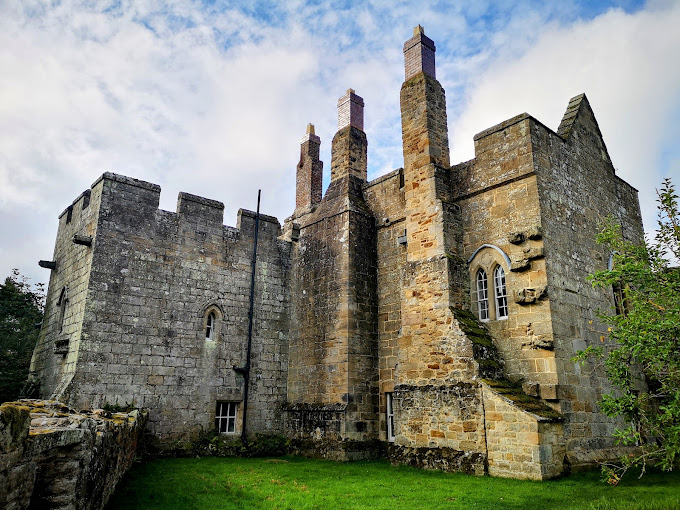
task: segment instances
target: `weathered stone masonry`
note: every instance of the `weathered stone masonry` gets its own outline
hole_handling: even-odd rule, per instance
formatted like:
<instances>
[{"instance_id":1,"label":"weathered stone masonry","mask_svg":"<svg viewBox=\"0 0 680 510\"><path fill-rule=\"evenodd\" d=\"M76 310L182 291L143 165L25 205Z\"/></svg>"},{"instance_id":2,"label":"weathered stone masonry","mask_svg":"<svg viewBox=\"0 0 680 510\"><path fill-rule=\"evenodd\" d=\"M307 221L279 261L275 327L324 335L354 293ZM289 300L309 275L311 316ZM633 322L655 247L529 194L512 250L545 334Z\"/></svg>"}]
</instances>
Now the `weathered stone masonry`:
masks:
<instances>
[{"instance_id":1,"label":"weathered stone masonry","mask_svg":"<svg viewBox=\"0 0 680 510\"><path fill-rule=\"evenodd\" d=\"M382 450L392 461L426 467L541 480L621 453L610 438L615 424L598 412L597 401L609 385L601 372L570 362L576 351L598 342L602 326L596 320L596 309L613 306L613 292L590 288L585 276L608 265L609 255L594 240L600 222L609 215L619 221L628 240L641 240L642 230L637 192L616 175L588 100L583 94L572 99L556 132L524 113L475 135L475 159L450 166L445 91L436 78L434 43L419 26L404 46L405 80L400 91L404 167L367 182L368 140L363 128L364 100L351 89L338 100L338 131L332 140L331 183L323 196L319 140L310 124L301 142L295 210L281 227L275 218L261 216L255 295L255 326L248 410L249 436L257 432L287 434L299 452L339 459L367 458ZM60 397L80 407L132 402L150 410L148 430L162 442L186 438L217 423L227 434L241 431L244 381L238 367L244 366L255 213L240 211L236 228L222 226L223 206L218 202L180 193L176 214L158 210L159 186L106 173L61 215L52 268L45 321L31 371L41 395Z\"/></svg>"},{"instance_id":2,"label":"weathered stone masonry","mask_svg":"<svg viewBox=\"0 0 680 510\"><path fill-rule=\"evenodd\" d=\"M56 401L22 400L0 405L0 507L7 510L46 509L98 510L104 506L118 482L134 460L139 440L145 424L146 415L137 411L129 413L108 413L101 410L94 412L77 412Z\"/></svg>"}]
</instances>

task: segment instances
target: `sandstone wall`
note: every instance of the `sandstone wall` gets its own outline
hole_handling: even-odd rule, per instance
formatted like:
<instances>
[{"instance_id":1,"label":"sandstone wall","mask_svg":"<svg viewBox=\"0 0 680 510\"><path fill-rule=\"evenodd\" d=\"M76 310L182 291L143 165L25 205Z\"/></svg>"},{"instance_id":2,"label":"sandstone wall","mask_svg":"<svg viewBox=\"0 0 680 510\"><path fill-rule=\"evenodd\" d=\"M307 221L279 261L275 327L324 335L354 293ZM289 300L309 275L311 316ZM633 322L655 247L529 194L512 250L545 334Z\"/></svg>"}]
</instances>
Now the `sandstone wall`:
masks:
<instances>
[{"instance_id":1,"label":"sandstone wall","mask_svg":"<svg viewBox=\"0 0 680 510\"><path fill-rule=\"evenodd\" d=\"M114 174L106 174L93 185L93 196L101 197L101 210L93 243L87 306L84 310L77 371L65 393L69 403L85 409L109 404L131 403L150 410L149 430L161 440L185 438L201 429L211 429L214 425L216 400L238 402L237 433L242 420L243 376L232 367L245 365L252 253L254 234L254 213L240 210L237 228L222 226L223 204L187 194L180 194L177 213L158 210L160 187ZM287 364L288 300L287 276L290 244L277 239L279 226L275 218L262 216L260 222L254 315L254 327L248 415L251 431L282 431L281 405L285 400L285 372ZM213 340L206 339L206 320L208 309L216 311L216 334ZM52 286L48 292L50 300L55 290ZM42 395L50 396L46 387Z\"/></svg>"},{"instance_id":2,"label":"sandstone wall","mask_svg":"<svg viewBox=\"0 0 680 510\"><path fill-rule=\"evenodd\" d=\"M291 332L288 392L289 428L294 437L301 439L347 440L360 441L376 438L378 434L377 399L377 303L375 221L363 198L361 179L351 175L335 178L315 212L296 219L300 222L299 242L295 243L293 279L291 285L296 298L292 307L292 317L297 326ZM336 140L359 130L352 128L339 131Z\"/></svg>"},{"instance_id":3,"label":"sandstone wall","mask_svg":"<svg viewBox=\"0 0 680 510\"><path fill-rule=\"evenodd\" d=\"M39 381L41 395L61 395L75 374L77 366L85 307L88 294L93 251L91 246L74 243L74 236L94 238L97 232L101 199L101 188L84 191L59 217L59 223L54 253L52 261L56 262L56 267L51 271L42 330L32 358L30 371L35 381Z\"/></svg>"},{"instance_id":4,"label":"sandstone wall","mask_svg":"<svg viewBox=\"0 0 680 510\"><path fill-rule=\"evenodd\" d=\"M483 388L487 450L488 454L488 475L495 476L541 480L557 477L564 472L565 446L561 419L551 416L546 417L531 413L515 405L509 400L491 389L488 384L482 384Z\"/></svg>"},{"instance_id":5,"label":"sandstone wall","mask_svg":"<svg viewBox=\"0 0 680 510\"><path fill-rule=\"evenodd\" d=\"M474 282L478 268L485 269L489 280L490 320L486 323L505 362L506 376L513 380L524 380L531 393L554 399L557 380L549 295L545 292L547 281L541 225L541 211L530 127L532 120L528 115L522 114L475 135L475 160L452 167L452 192L461 210L463 238L463 257L469 265L470 297L471 309L477 313L477 301ZM500 321L495 315L492 273L496 265L502 266L505 272L508 301L508 318Z\"/></svg>"},{"instance_id":6,"label":"sandstone wall","mask_svg":"<svg viewBox=\"0 0 680 510\"><path fill-rule=\"evenodd\" d=\"M402 327L401 314L401 278L402 268L406 260L406 251L404 231L404 210L405 206L403 180L403 170L399 169L364 185L364 197L373 211L376 220L378 312L377 318L378 336L378 346L379 392L380 440L387 441L386 410L385 392L393 392L395 387L395 372L398 361L399 339Z\"/></svg>"},{"instance_id":7,"label":"sandstone wall","mask_svg":"<svg viewBox=\"0 0 680 510\"><path fill-rule=\"evenodd\" d=\"M57 401L21 400L0 405L0 507L8 510L31 509L60 509L93 510L102 508L135 458L138 441L145 424L146 416L137 412L108 414L101 411L77 413Z\"/></svg>"},{"instance_id":8,"label":"sandstone wall","mask_svg":"<svg viewBox=\"0 0 680 510\"><path fill-rule=\"evenodd\" d=\"M636 190L617 178L592 111L584 95L572 99L557 134L537 123L532 123L531 132L541 205L548 283L547 291L550 298L557 367L559 378L558 394L562 411L566 417L565 434L570 461L576 466L620 454L612 445L613 422L598 411L597 403L602 393L611 389L605 375L590 364L581 368L569 360L588 345L601 345L600 336L606 332L606 326L599 324L596 315L598 308L606 310L613 308L613 289L595 289L586 281L589 274L607 268L610 254L594 240L602 222L609 215L623 225L624 236L629 240L639 242L643 239L642 224Z\"/></svg>"}]
</instances>

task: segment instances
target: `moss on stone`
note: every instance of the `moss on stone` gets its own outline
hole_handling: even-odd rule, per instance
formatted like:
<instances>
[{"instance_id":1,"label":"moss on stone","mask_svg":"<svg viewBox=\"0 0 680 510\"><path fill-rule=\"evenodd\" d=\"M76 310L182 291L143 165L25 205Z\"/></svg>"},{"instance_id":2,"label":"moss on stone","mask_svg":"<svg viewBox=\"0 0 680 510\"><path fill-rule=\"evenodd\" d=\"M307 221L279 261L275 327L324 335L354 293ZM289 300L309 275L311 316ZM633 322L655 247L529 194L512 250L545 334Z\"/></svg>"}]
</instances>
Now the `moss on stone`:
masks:
<instances>
[{"instance_id":1,"label":"moss on stone","mask_svg":"<svg viewBox=\"0 0 680 510\"><path fill-rule=\"evenodd\" d=\"M559 421L563 418L560 413L551 408L539 398L528 395L524 392L520 385L511 382L505 379L496 380L494 379L484 379L483 381L496 393L510 401L519 408L533 414L551 421Z\"/></svg>"}]
</instances>

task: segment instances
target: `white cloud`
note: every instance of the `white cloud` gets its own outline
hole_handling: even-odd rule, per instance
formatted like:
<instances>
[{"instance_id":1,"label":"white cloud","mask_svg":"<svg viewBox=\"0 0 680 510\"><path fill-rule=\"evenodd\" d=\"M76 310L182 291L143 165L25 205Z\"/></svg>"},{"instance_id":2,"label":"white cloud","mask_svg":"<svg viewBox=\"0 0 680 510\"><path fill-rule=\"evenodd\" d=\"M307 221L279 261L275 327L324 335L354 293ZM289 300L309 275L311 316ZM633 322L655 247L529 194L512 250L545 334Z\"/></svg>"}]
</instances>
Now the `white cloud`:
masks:
<instances>
[{"instance_id":1,"label":"white cloud","mask_svg":"<svg viewBox=\"0 0 680 510\"><path fill-rule=\"evenodd\" d=\"M402 165L399 89L403 77L401 45L418 22L437 43L438 75L447 91L454 162L471 157L473 134L524 109L555 129L569 97L585 89L591 101L613 158L622 175L646 193L628 172L646 163L652 168L666 168L656 159L677 140L678 74L672 55L677 53L677 4L659 4L630 16L615 11L589 21L573 22L579 11L575 3L453 2L443 8L435 2L374 0L341 9L332 2L287 2L274 7L248 3L206 6L188 0L140 2L7 0L0 4L0 231L0 277L16 265L35 279L45 279L47 273L36 268L36 261L52 254L57 215L104 171L113 171L162 185L161 207L174 210L177 192L185 191L226 202L225 223L234 225L238 207L254 208L257 188L263 188L263 212L285 218L293 209L295 168L299 154L298 143L308 122L314 123L322 140L322 155L328 176L331 140L336 130L336 100L350 86L365 98L370 179ZM680 154L670 151L665 163L677 172ZM665 110L675 104L674 117Z\"/></svg>"},{"instance_id":2,"label":"white cloud","mask_svg":"<svg viewBox=\"0 0 680 510\"><path fill-rule=\"evenodd\" d=\"M589 98L618 174L639 190L646 229L654 228L655 221L654 187L659 185L664 176L679 176L677 163L680 152L676 142L680 136L680 67L674 64L680 52L680 3L671 3L651 10L628 14L615 9L593 19L543 31L532 46L521 58L489 63L486 71L478 76L469 89L469 98L460 117L449 119L454 161L463 161L474 156L472 137L478 132L525 111L556 131L570 98L584 91ZM673 155L668 162L662 161L662 155L669 152Z\"/></svg>"}]
</instances>

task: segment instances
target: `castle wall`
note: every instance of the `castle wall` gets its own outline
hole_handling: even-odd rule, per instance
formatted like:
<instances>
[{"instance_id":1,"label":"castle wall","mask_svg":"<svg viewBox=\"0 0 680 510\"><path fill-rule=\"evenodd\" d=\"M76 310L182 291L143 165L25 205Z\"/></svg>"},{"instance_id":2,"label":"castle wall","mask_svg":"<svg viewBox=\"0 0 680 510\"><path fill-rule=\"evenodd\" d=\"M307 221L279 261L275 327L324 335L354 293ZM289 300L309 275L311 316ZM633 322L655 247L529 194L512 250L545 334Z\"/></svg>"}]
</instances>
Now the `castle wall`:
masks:
<instances>
[{"instance_id":1,"label":"castle wall","mask_svg":"<svg viewBox=\"0 0 680 510\"><path fill-rule=\"evenodd\" d=\"M97 233L102 189L97 188L83 193L59 216L59 223L53 258L57 266L51 271L42 328L32 359L30 371L34 379L40 383L40 393L44 395L60 395L77 372L83 319L87 304L93 251L92 247L74 242L74 235L95 238Z\"/></svg>"},{"instance_id":2,"label":"castle wall","mask_svg":"<svg viewBox=\"0 0 680 510\"><path fill-rule=\"evenodd\" d=\"M93 195L101 196L101 210L94 246L87 307L84 312L77 371L67 391L69 404L82 408L129 403L150 409L149 430L161 439L184 438L193 431L213 428L217 401L237 402L238 414L236 432L241 430L244 380L232 367L245 365L254 225L254 214L241 210L237 229L222 226L222 203L180 193L177 214L158 210L160 187L112 174L106 174L93 185ZM255 296L253 345L248 415L249 431L282 431L281 404L285 399L285 371L287 362L288 298L286 282L289 259L289 243L278 241L279 225L275 218L261 216L260 224ZM206 339L206 316L209 309L216 311L216 334L213 340Z\"/></svg>"},{"instance_id":3,"label":"castle wall","mask_svg":"<svg viewBox=\"0 0 680 510\"><path fill-rule=\"evenodd\" d=\"M296 298L291 309L296 326L291 332L288 385L289 419L294 437L298 439L364 441L378 436L377 405L377 304L375 220L363 200L361 180L352 174L334 179L316 212L300 218L299 242L295 243L294 268L292 284Z\"/></svg>"},{"instance_id":4,"label":"castle wall","mask_svg":"<svg viewBox=\"0 0 680 510\"><path fill-rule=\"evenodd\" d=\"M547 284L541 225L541 212L530 130L532 119L523 114L484 131L475 136L475 160L452 167L452 192L461 210L463 238L463 257L469 264L470 298L471 310L478 313L475 280L477 269L483 268L489 277L490 319L485 324L492 334L505 362L505 376L514 381L523 380L528 391L535 395L554 398L554 388L557 381L549 296L542 292ZM497 319L493 297L493 270L496 265L502 266L505 272L508 301L508 318L503 320Z\"/></svg>"},{"instance_id":5,"label":"castle wall","mask_svg":"<svg viewBox=\"0 0 680 510\"><path fill-rule=\"evenodd\" d=\"M380 440L387 441L386 409L387 405L385 392L394 392L401 326L401 269L406 261L406 246L398 241L404 234L404 210L405 206L403 182L403 170L396 170L365 185L363 191L367 203L374 213L377 231L377 262L378 314L377 319L378 345L379 394Z\"/></svg>"},{"instance_id":6,"label":"castle wall","mask_svg":"<svg viewBox=\"0 0 680 510\"><path fill-rule=\"evenodd\" d=\"M556 361L559 378L558 394L562 411L566 418L565 428L566 446L571 463L577 465L619 455L620 451L612 448L614 423L598 411L597 403L603 393L611 389L604 372L589 364L580 367L569 360L579 351L590 345L602 345L600 338L606 331L606 326L599 323L596 316L598 309L608 310L613 308L613 289L595 289L587 282L588 275L607 268L610 253L596 243L596 236L604 219L610 215L623 226L624 236L630 241L641 242L643 238L641 217L636 191L616 176L591 109L583 95L572 99L559 131L564 139L537 123L533 124L531 134L534 146L546 257L548 292L550 297Z\"/></svg>"}]
</instances>

